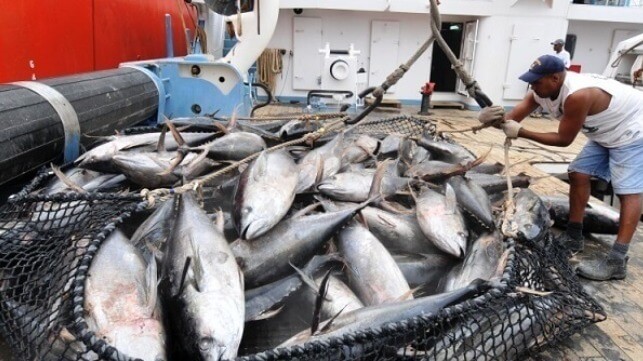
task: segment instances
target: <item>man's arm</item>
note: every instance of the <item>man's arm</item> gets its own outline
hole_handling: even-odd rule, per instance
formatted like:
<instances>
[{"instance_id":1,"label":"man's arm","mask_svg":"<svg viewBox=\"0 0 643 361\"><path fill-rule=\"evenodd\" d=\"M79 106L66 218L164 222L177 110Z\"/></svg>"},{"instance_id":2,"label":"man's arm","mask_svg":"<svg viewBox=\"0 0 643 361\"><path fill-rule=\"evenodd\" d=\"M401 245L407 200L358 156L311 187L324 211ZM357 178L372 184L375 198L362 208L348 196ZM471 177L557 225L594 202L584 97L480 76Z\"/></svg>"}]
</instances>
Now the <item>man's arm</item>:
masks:
<instances>
[{"instance_id":1,"label":"man's arm","mask_svg":"<svg viewBox=\"0 0 643 361\"><path fill-rule=\"evenodd\" d=\"M522 101L518 104L510 111L505 115L505 119L516 120L514 121L520 122L538 108L539 104L534 100L533 93L532 91L529 91Z\"/></svg>"},{"instance_id":2,"label":"man's arm","mask_svg":"<svg viewBox=\"0 0 643 361\"><path fill-rule=\"evenodd\" d=\"M542 133L534 132L521 128L518 134L519 137L530 139L546 145L566 147L572 143L577 135L580 131L588 113L593 101L590 89L584 89L577 92L568 97L565 103L564 110L564 114L559 124L558 133Z\"/></svg>"},{"instance_id":3,"label":"man's arm","mask_svg":"<svg viewBox=\"0 0 643 361\"><path fill-rule=\"evenodd\" d=\"M564 52L564 60L563 58L564 65L567 70L569 70L571 65L571 56L569 52L565 51Z\"/></svg>"}]
</instances>

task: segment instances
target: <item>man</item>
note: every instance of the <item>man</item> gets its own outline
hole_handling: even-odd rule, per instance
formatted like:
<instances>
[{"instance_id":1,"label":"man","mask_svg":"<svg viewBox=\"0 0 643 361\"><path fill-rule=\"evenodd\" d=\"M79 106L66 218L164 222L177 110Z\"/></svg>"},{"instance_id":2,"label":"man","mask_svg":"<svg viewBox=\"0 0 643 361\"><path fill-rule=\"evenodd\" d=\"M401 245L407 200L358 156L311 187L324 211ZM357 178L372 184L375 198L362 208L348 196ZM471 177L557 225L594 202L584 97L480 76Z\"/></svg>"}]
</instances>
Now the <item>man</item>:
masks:
<instances>
[{"instance_id":1,"label":"man","mask_svg":"<svg viewBox=\"0 0 643 361\"><path fill-rule=\"evenodd\" d=\"M520 79L530 84L531 90L517 106L505 115L502 128L508 138L524 137L547 145L564 147L570 145L581 130L590 139L578 156L569 166L570 194L570 212L567 230L560 240L573 252L582 251L584 244L582 229L584 210L590 195L590 180L592 176L612 181L613 188L621 203L619 232L610 254L580 265L576 271L583 277L596 280L623 279L626 275L627 252L641 214L641 202L643 190L643 92L602 76L566 72L563 61L552 55L544 55L537 59ZM558 132L546 133L536 132L523 128L519 122L540 105L560 121ZM484 123L497 121L502 118L502 107L483 108L478 119Z\"/></svg>"},{"instance_id":2,"label":"man","mask_svg":"<svg viewBox=\"0 0 643 361\"><path fill-rule=\"evenodd\" d=\"M569 52L564 49L564 47L565 41L562 39L558 39L551 43L552 46L553 44L553 50L555 51L554 55L561 59L564 63L565 69L569 70L571 63L571 57Z\"/></svg>"}]
</instances>

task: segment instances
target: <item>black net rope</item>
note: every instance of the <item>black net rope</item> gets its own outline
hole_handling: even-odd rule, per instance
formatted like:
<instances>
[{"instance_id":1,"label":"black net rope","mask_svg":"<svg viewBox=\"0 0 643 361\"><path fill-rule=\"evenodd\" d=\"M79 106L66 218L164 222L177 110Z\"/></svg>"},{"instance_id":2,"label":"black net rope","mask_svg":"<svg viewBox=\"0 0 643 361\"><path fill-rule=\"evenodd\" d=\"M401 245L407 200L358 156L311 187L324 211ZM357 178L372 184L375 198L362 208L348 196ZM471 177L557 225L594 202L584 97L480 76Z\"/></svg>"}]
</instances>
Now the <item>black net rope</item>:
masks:
<instances>
[{"instance_id":1,"label":"black net rope","mask_svg":"<svg viewBox=\"0 0 643 361\"><path fill-rule=\"evenodd\" d=\"M554 243L552 237L548 236L548 246L542 249L535 249L530 246L506 240L510 253L502 280L475 298L442 310L436 313L349 334L326 341L311 342L301 346L273 350L238 358L239 361L300 360L457 360L514 360L529 355L534 355L541 349L561 342L588 325L605 319L606 315L602 307L586 293L568 263L566 252Z\"/></svg>"},{"instance_id":2,"label":"black net rope","mask_svg":"<svg viewBox=\"0 0 643 361\"><path fill-rule=\"evenodd\" d=\"M11 197L0 209L0 330L2 336L12 348L16 357L23 360L97 360L97 355L88 345L100 353L118 353L108 349L101 349L99 341L89 339L86 330L82 328L82 293L85 277L92 258L99 248L101 243L118 224L135 212L141 211L147 206L138 195L61 193L49 196L31 192L52 175L44 171L19 193Z\"/></svg>"},{"instance_id":3,"label":"black net rope","mask_svg":"<svg viewBox=\"0 0 643 361\"><path fill-rule=\"evenodd\" d=\"M504 243L509 252L502 279L486 286L475 297L432 314L345 334L340 337L257 353L240 351L242 361L277 360L360 360L364 359L429 360L514 360L564 340L589 324L603 320L606 316L601 306L585 291L568 263L567 254L549 235L542 244L523 244L507 238ZM91 261L106 237L134 213L143 211L148 206L138 194L80 194L71 192L48 195L38 194L37 189L53 175L44 171L0 208L0 333L20 360L128 360L128 357L98 338L88 329L84 316L84 290ZM433 124L422 119L405 116L362 122L354 128L357 133L377 135L397 134L411 136L434 132Z\"/></svg>"}]
</instances>

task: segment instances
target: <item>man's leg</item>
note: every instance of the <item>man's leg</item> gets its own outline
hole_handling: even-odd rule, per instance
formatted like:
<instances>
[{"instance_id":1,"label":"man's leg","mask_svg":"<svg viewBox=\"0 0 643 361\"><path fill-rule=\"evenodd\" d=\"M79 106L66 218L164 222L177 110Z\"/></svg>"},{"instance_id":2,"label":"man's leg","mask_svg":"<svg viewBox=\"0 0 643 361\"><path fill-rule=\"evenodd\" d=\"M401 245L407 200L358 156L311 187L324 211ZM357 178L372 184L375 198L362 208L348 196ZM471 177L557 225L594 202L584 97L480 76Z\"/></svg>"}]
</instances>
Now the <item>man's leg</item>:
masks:
<instances>
[{"instance_id":1,"label":"man's leg","mask_svg":"<svg viewBox=\"0 0 643 361\"><path fill-rule=\"evenodd\" d=\"M610 170L614 191L619 197L621 203L619 229L616 240L609 254L601 258L585 262L577 268L578 274L583 277L596 280L622 279L626 277L627 253L641 215L641 202L643 191L643 162L639 161L643 158L643 138L627 146L610 149L609 160Z\"/></svg>"},{"instance_id":2,"label":"man's leg","mask_svg":"<svg viewBox=\"0 0 643 361\"><path fill-rule=\"evenodd\" d=\"M609 181L610 177L609 166L609 151L605 148L592 141L588 141L583 149L574 161L570 164L568 172L570 183L570 191L569 195L570 207L570 213L566 231L558 241L573 253L581 252L584 247L583 232L583 219L586 205L589 199L591 188L590 180L592 176L600 178Z\"/></svg>"},{"instance_id":3,"label":"man's leg","mask_svg":"<svg viewBox=\"0 0 643 361\"><path fill-rule=\"evenodd\" d=\"M619 199L621 204L620 211L619 229L616 242L629 245L632 239L638 225L642 210L641 200L642 200L641 194L629 194L625 195L619 195Z\"/></svg>"},{"instance_id":4,"label":"man's leg","mask_svg":"<svg viewBox=\"0 0 643 361\"><path fill-rule=\"evenodd\" d=\"M571 172L568 174L570 182L570 192L569 197L570 205L569 222L581 223L582 224L586 206L590 196L591 190L590 175L577 172Z\"/></svg>"}]
</instances>

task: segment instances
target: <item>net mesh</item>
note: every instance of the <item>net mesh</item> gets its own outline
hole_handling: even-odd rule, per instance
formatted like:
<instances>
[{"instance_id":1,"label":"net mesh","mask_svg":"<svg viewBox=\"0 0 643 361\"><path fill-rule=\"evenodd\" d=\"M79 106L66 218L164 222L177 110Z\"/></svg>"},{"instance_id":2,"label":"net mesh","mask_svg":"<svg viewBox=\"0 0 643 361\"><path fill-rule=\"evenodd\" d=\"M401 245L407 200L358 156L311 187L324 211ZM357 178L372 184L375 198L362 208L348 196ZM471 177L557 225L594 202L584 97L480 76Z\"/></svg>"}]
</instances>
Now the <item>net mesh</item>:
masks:
<instances>
[{"instance_id":1,"label":"net mesh","mask_svg":"<svg viewBox=\"0 0 643 361\"><path fill-rule=\"evenodd\" d=\"M601 306L585 292L568 263L566 252L558 247L550 234L542 245L516 243L511 239L505 239L509 254L503 278L473 298L435 313L303 345L260 352L241 350L239 360L335 360L382 359L411 360L510 360L534 353L549 345L562 341L589 324L603 320L606 316ZM128 356L122 354L89 331L84 319L84 286L89 266L101 243L116 227L133 214L142 212L147 205L138 194L117 193L109 194L100 193L82 194L73 192L47 195L34 192L53 176L44 171L19 193L13 196L0 210L0 332L19 360L127 360ZM421 119L404 116L366 122L357 126L357 131L364 134L418 136L435 128L432 124Z\"/></svg>"},{"instance_id":2,"label":"net mesh","mask_svg":"<svg viewBox=\"0 0 643 361\"><path fill-rule=\"evenodd\" d=\"M145 206L140 197L135 195L62 193L50 195L35 194L31 193L37 186L50 177L49 173L43 173L23 190L10 198L0 211L0 329L2 336L12 348L15 357L21 360L97 360L97 356L81 339L79 316L82 320L82 305L78 305L78 292L82 293L83 280L92 257L97 251L102 240L119 224L134 212L142 210Z\"/></svg>"}]
</instances>

